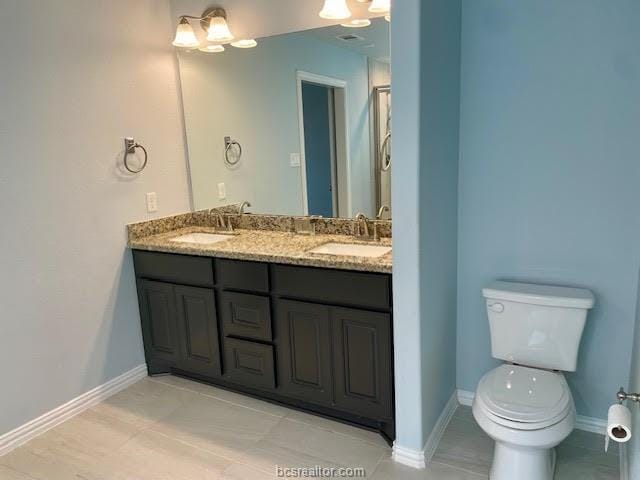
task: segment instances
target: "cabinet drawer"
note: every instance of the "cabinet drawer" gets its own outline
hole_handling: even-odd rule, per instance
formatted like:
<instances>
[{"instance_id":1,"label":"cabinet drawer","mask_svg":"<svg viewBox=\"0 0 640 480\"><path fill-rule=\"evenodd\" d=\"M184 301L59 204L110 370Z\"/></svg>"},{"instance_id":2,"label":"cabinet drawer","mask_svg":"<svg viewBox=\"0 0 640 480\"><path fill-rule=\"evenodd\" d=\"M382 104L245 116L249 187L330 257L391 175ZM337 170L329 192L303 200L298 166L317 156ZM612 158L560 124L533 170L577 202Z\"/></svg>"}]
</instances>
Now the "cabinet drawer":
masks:
<instances>
[{"instance_id":1,"label":"cabinet drawer","mask_svg":"<svg viewBox=\"0 0 640 480\"><path fill-rule=\"evenodd\" d=\"M268 293L269 289L268 272L268 265L264 263L244 261L227 260L223 259L216 262L217 283L224 287L235 289L264 293Z\"/></svg>"},{"instance_id":2,"label":"cabinet drawer","mask_svg":"<svg viewBox=\"0 0 640 480\"><path fill-rule=\"evenodd\" d=\"M244 337L259 340L268 341L272 341L272 331L270 302L269 297L231 292L223 292L221 296L221 305L224 335L228 335Z\"/></svg>"},{"instance_id":3,"label":"cabinet drawer","mask_svg":"<svg viewBox=\"0 0 640 480\"><path fill-rule=\"evenodd\" d=\"M211 258L133 250L133 256L136 276L141 277L155 279L173 283L202 286L213 286L214 282L213 267L213 262Z\"/></svg>"},{"instance_id":4,"label":"cabinet drawer","mask_svg":"<svg viewBox=\"0 0 640 480\"><path fill-rule=\"evenodd\" d=\"M331 304L339 304L386 309L391 306L390 291L390 276L385 274L378 274L359 272L278 265L274 265L273 274L273 289L277 294L294 298L313 300L320 303Z\"/></svg>"},{"instance_id":5,"label":"cabinet drawer","mask_svg":"<svg viewBox=\"0 0 640 480\"><path fill-rule=\"evenodd\" d=\"M250 387L271 390L275 388L274 360L273 346L229 338L224 338L225 364L225 376L230 381Z\"/></svg>"}]
</instances>

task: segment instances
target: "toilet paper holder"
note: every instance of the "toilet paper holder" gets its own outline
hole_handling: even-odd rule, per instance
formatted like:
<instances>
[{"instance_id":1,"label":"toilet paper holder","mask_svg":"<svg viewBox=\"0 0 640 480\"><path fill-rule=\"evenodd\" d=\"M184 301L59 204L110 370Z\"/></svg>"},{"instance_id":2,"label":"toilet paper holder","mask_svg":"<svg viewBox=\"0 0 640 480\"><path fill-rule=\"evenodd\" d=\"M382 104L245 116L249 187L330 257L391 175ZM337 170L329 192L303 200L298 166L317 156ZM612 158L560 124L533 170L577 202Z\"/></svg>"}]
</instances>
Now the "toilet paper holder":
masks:
<instances>
[{"instance_id":1,"label":"toilet paper holder","mask_svg":"<svg viewBox=\"0 0 640 480\"><path fill-rule=\"evenodd\" d=\"M622 404L623 401L628 400L636 402L640 402L640 393L627 393L625 392L623 387L620 387L620 389L617 393L617 398L619 403Z\"/></svg>"}]
</instances>

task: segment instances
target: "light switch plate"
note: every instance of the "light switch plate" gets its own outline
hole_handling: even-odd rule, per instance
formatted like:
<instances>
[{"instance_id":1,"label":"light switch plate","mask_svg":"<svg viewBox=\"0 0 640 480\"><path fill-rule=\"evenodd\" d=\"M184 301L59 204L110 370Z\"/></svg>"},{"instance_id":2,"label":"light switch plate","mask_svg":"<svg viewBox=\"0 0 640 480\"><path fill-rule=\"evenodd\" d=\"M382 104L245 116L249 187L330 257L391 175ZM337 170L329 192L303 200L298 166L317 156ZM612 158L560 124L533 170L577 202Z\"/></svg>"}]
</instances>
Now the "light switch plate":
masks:
<instances>
[{"instance_id":1,"label":"light switch plate","mask_svg":"<svg viewBox=\"0 0 640 480\"><path fill-rule=\"evenodd\" d=\"M301 157L299 153L291 153L290 156L290 166L293 167L299 167L301 164Z\"/></svg>"},{"instance_id":2,"label":"light switch plate","mask_svg":"<svg viewBox=\"0 0 640 480\"><path fill-rule=\"evenodd\" d=\"M221 201L222 200L226 198L226 188L225 183L218 183L217 185L218 193L218 197Z\"/></svg>"},{"instance_id":3,"label":"light switch plate","mask_svg":"<svg viewBox=\"0 0 640 480\"><path fill-rule=\"evenodd\" d=\"M148 213L152 213L157 212L158 209L157 196L156 192L150 192L146 194L146 203L147 211Z\"/></svg>"}]
</instances>

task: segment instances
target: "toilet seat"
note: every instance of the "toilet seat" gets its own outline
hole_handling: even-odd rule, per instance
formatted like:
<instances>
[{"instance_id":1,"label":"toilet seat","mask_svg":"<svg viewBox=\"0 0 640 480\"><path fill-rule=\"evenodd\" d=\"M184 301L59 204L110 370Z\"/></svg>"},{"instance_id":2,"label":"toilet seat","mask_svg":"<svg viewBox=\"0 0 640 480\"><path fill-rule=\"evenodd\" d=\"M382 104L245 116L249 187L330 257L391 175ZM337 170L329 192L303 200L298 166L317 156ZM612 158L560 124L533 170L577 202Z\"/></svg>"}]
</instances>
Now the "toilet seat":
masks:
<instances>
[{"instance_id":1,"label":"toilet seat","mask_svg":"<svg viewBox=\"0 0 640 480\"><path fill-rule=\"evenodd\" d=\"M560 422L570 413L573 403L570 390L564 377L561 373L509 364L504 364L489 372L480 380L476 394L476 401L479 407L491 420L500 425L517 430L533 430L545 428Z\"/></svg>"}]
</instances>

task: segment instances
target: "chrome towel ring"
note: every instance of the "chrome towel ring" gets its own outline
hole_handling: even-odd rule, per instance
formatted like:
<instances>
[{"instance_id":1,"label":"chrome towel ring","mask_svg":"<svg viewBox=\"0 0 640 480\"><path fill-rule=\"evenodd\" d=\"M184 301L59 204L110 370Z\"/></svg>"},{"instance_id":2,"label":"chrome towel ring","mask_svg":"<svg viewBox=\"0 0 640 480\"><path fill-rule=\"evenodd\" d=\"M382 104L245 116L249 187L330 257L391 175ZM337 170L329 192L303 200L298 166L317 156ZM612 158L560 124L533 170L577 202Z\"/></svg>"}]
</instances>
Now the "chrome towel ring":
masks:
<instances>
[{"instance_id":1,"label":"chrome towel ring","mask_svg":"<svg viewBox=\"0 0 640 480\"><path fill-rule=\"evenodd\" d=\"M224 153L224 157L225 163L229 166L234 166L241 160L242 154L242 148L241 144L237 141L232 139L227 135L224 139L225 148ZM237 153L235 156L235 160L230 160L230 153L234 146L237 147Z\"/></svg>"},{"instance_id":2,"label":"chrome towel ring","mask_svg":"<svg viewBox=\"0 0 640 480\"><path fill-rule=\"evenodd\" d=\"M131 173L136 174L142 172L145 168L147 166L148 158L147 150L141 145L135 142L134 138L130 137L125 137L124 142L125 142L124 163L125 169ZM142 164L139 169L134 169L129 166L128 159L129 154L135 154L136 148L140 148L144 154L144 160Z\"/></svg>"}]
</instances>

